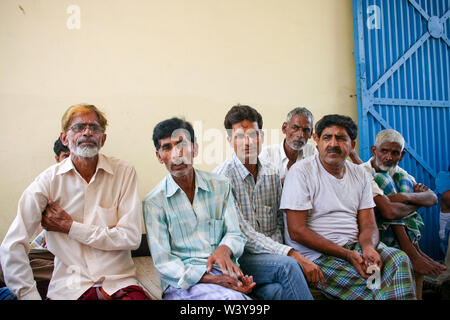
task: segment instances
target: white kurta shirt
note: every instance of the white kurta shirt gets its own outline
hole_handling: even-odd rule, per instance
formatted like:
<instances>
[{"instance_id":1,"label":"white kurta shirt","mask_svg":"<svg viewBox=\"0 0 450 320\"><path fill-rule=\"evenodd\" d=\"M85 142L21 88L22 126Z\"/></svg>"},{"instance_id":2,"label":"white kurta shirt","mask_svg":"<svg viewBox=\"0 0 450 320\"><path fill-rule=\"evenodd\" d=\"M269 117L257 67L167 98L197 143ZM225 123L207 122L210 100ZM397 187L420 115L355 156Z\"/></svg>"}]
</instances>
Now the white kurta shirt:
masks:
<instances>
[{"instance_id":1,"label":"white kurta shirt","mask_svg":"<svg viewBox=\"0 0 450 320\"><path fill-rule=\"evenodd\" d=\"M136 173L134 167L120 160L104 156L100 153L96 171L90 182L86 182L76 170L70 158L52 166L39 175L24 192L19 201L17 215L10 227L0 247L1 262L7 287L21 299L40 299L28 260L29 242L41 220L42 214L50 199L55 202L71 215L73 222L69 234L58 232L46 232L47 248L55 255L55 265L47 296L51 299L76 299L97 282L102 282L103 289L109 294L129 285L136 285L135 270L130 251L139 247L142 232L141 205L138 192Z\"/></svg>"}]
</instances>

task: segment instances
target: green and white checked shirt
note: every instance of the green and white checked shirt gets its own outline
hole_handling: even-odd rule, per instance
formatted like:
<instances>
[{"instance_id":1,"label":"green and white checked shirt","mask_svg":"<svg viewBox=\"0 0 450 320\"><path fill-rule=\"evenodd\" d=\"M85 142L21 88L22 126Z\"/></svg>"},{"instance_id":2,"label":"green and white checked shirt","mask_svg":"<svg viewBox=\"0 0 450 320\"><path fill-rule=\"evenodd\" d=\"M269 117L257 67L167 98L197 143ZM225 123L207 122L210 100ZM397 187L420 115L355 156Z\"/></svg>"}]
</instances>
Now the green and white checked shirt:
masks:
<instances>
[{"instance_id":1,"label":"green and white checked shirt","mask_svg":"<svg viewBox=\"0 0 450 320\"><path fill-rule=\"evenodd\" d=\"M226 245L233 253L233 260L237 265L237 259L242 255L247 238L241 233L234 200L229 180L218 175L198 170L195 170L195 195L192 205L184 192L169 174L143 199L143 206L145 225L152 257L161 280L161 286L163 291L170 285L177 288L187 289L197 283L206 271L206 265L208 257L221 245Z\"/></svg>"},{"instance_id":2,"label":"green and white checked shirt","mask_svg":"<svg viewBox=\"0 0 450 320\"><path fill-rule=\"evenodd\" d=\"M258 174L256 184L252 175L239 160L234 152L229 159L217 167L214 172L229 178L232 186L234 196L238 205L238 215L240 222L241 230L247 238L246 251L255 254L267 253L272 254L287 255L292 248L283 244L283 234L284 230L283 213L279 210L282 188L279 176L276 169L269 164L258 161Z\"/></svg>"}]
</instances>

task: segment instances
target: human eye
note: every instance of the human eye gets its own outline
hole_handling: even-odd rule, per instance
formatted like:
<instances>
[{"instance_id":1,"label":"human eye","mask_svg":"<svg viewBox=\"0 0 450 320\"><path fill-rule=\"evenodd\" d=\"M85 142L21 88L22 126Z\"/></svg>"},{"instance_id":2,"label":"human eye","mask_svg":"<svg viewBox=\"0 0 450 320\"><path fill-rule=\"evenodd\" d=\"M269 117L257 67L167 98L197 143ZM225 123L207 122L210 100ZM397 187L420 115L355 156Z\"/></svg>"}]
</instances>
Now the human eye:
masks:
<instances>
[{"instance_id":1,"label":"human eye","mask_svg":"<svg viewBox=\"0 0 450 320\"><path fill-rule=\"evenodd\" d=\"M79 132L84 131L85 127L86 129L86 124L82 123L76 123L78 124L74 124L71 128L71 130L75 132Z\"/></svg>"}]
</instances>

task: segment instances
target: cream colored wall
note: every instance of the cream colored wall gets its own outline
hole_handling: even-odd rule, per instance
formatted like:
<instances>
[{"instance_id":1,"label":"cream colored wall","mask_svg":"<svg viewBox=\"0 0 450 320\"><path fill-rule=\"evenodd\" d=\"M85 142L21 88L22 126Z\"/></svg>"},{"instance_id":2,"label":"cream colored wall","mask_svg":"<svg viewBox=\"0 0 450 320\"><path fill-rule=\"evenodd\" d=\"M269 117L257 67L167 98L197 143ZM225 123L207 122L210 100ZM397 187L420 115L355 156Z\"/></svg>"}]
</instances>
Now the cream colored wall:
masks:
<instances>
[{"instance_id":1,"label":"cream colored wall","mask_svg":"<svg viewBox=\"0 0 450 320\"><path fill-rule=\"evenodd\" d=\"M267 143L279 142L282 137L279 129L287 112L294 107L304 105L311 109L317 119L328 113L350 114L356 121L356 101L349 96L355 92L352 11L351 0L192 0L188 1L176 0L1 0L0 5L0 106L2 121L0 128L0 239L2 239L15 216L20 195L38 174L54 162L52 145L60 130L60 119L66 108L75 103L88 102L96 105L105 112L110 123L107 140L103 152L134 164L138 172L140 193L142 198L166 175L166 170L156 161L151 136L155 123L172 116L184 116L198 128L201 153L197 168L211 170L222 160L229 149L224 140L223 119L228 109L236 103L248 104L259 110L263 116ZM80 7L81 28L70 30L66 22L74 16L66 11L71 4Z\"/></svg>"}]
</instances>

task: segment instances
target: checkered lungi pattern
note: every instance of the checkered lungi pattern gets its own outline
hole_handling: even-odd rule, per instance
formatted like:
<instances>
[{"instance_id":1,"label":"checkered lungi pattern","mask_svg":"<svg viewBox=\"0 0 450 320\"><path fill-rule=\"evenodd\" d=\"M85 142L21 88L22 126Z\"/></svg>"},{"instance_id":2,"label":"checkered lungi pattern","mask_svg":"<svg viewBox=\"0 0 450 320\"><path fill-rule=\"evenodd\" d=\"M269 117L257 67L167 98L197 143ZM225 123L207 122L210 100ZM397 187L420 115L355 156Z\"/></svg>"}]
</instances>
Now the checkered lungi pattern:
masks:
<instances>
[{"instance_id":1,"label":"checkered lungi pattern","mask_svg":"<svg viewBox=\"0 0 450 320\"><path fill-rule=\"evenodd\" d=\"M415 283L413 275L411 263L407 255L400 250L386 246L384 243L380 242L377 248L383 263L379 288L370 288L371 279L364 279L358 272L351 263L346 260L332 256L324 255L313 261L320 267L325 279L325 288L322 288L319 282L319 288L327 295L337 299L348 300L403 300L416 299ZM343 246L347 249L355 250L362 254L361 246L357 242L356 244Z\"/></svg>"},{"instance_id":2,"label":"checkered lungi pattern","mask_svg":"<svg viewBox=\"0 0 450 320\"><path fill-rule=\"evenodd\" d=\"M414 212L403 218L391 220L385 219L379 215L377 215L377 224L380 231L380 240L389 246L400 248L399 244L396 239L390 227L392 225L403 225L412 243L418 244L421 236L420 230L425 226L422 218L418 212ZM386 196L387 196L397 193L405 193L414 192L412 181L407 174L400 172L395 173L392 178L386 173L381 172L374 175L374 180L383 191Z\"/></svg>"}]
</instances>

